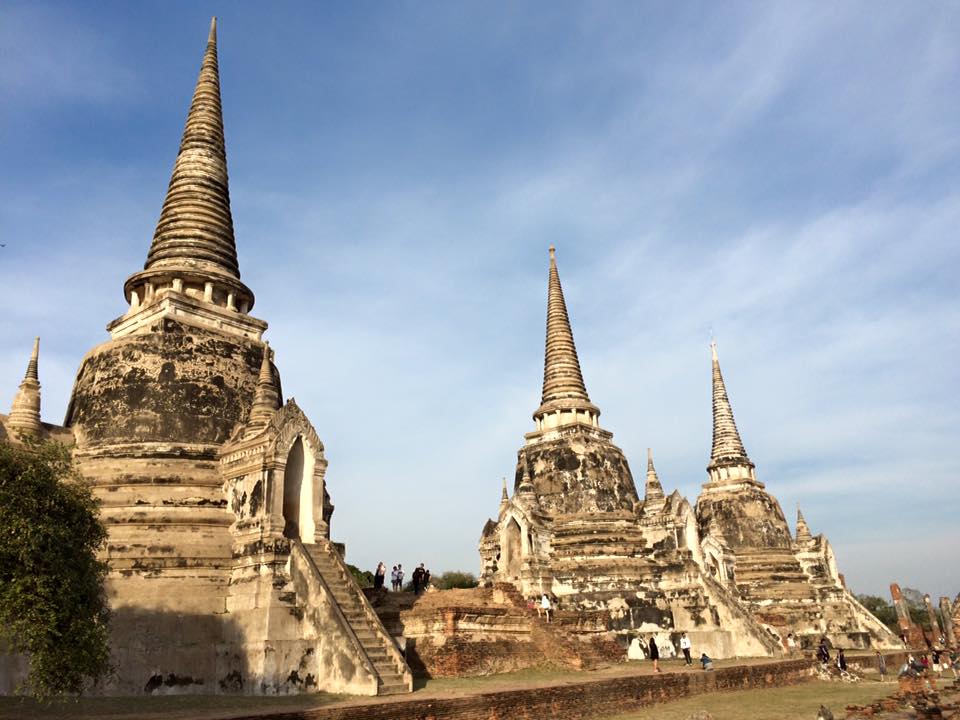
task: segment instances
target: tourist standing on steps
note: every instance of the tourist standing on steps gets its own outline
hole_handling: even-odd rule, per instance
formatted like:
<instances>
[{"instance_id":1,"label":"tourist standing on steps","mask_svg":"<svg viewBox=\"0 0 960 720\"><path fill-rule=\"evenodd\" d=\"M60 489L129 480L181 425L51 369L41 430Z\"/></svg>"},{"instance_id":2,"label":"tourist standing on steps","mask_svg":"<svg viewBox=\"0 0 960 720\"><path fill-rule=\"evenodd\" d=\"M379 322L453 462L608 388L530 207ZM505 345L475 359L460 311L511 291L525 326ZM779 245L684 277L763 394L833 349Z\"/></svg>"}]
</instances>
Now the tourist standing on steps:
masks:
<instances>
[{"instance_id":1,"label":"tourist standing on steps","mask_svg":"<svg viewBox=\"0 0 960 720\"><path fill-rule=\"evenodd\" d=\"M393 565L391 573L391 587L392 591L397 591L397 565Z\"/></svg>"},{"instance_id":2,"label":"tourist standing on steps","mask_svg":"<svg viewBox=\"0 0 960 720\"><path fill-rule=\"evenodd\" d=\"M680 648L683 654L685 660L685 664L688 666L692 665L691 652L691 642L685 631L680 640Z\"/></svg>"},{"instance_id":3,"label":"tourist standing on steps","mask_svg":"<svg viewBox=\"0 0 960 720\"><path fill-rule=\"evenodd\" d=\"M404 573L402 569L402 564L397 564L397 591L402 591L403 585Z\"/></svg>"},{"instance_id":4,"label":"tourist standing on steps","mask_svg":"<svg viewBox=\"0 0 960 720\"><path fill-rule=\"evenodd\" d=\"M842 672L847 672L847 664L844 653L844 651L842 648L838 650L837 663L838 668Z\"/></svg>"},{"instance_id":5,"label":"tourist standing on steps","mask_svg":"<svg viewBox=\"0 0 960 720\"><path fill-rule=\"evenodd\" d=\"M541 599L540 607L545 615L548 623L551 621L550 617L552 608L550 600L546 594L547 593L543 593Z\"/></svg>"},{"instance_id":6,"label":"tourist standing on steps","mask_svg":"<svg viewBox=\"0 0 960 720\"><path fill-rule=\"evenodd\" d=\"M817 657L818 661L822 664L828 664L830 660L830 654L826 643L826 639L822 638L819 645L817 652Z\"/></svg>"},{"instance_id":7,"label":"tourist standing on steps","mask_svg":"<svg viewBox=\"0 0 960 720\"><path fill-rule=\"evenodd\" d=\"M374 577L374 589L378 589L382 588L384 584L385 574L385 564L381 561L378 565Z\"/></svg>"},{"instance_id":8,"label":"tourist standing on steps","mask_svg":"<svg viewBox=\"0 0 960 720\"><path fill-rule=\"evenodd\" d=\"M661 672L659 665L659 650L654 637L651 635L649 639L649 658L653 661L654 672Z\"/></svg>"},{"instance_id":9,"label":"tourist standing on steps","mask_svg":"<svg viewBox=\"0 0 960 720\"><path fill-rule=\"evenodd\" d=\"M420 593L424 572L424 567L422 562L413 572L412 576L413 590L415 595Z\"/></svg>"},{"instance_id":10,"label":"tourist standing on steps","mask_svg":"<svg viewBox=\"0 0 960 720\"><path fill-rule=\"evenodd\" d=\"M793 633L788 633L787 640L786 640L788 655L795 655L797 647L795 638Z\"/></svg>"}]
</instances>

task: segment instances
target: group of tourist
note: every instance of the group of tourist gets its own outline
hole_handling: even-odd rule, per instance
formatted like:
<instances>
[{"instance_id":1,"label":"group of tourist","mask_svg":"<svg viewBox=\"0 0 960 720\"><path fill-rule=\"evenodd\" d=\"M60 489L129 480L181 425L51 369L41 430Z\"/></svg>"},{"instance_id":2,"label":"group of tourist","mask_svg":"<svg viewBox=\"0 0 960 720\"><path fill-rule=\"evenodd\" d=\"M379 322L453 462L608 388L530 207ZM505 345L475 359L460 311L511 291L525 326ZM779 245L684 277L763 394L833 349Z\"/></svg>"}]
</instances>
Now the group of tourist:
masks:
<instances>
[{"instance_id":1,"label":"group of tourist","mask_svg":"<svg viewBox=\"0 0 960 720\"><path fill-rule=\"evenodd\" d=\"M644 656L652 662L654 672L662 672L660 665L661 651L654 635L650 635L645 641L640 637L635 637L631 643L628 652L628 659L640 659ZM692 651L692 643L686 632L682 632L678 645L686 666L693 666ZM700 656L699 661L703 670L714 670L713 660L704 652ZM674 655L671 650L670 657Z\"/></svg>"},{"instance_id":2,"label":"group of tourist","mask_svg":"<svg viewBox=\"0 0 960 720\"><path fill-rule=\"evenodd\" d=\"M944 672L950 671L956 680L960 675L960 652L955 648L944 650L934 647L929 654L923 652L917 659L911 653L901 670L900 674L912 673L920 676L929 677L936 673L937 678L942 678Z\"/></svg>"},{"instance_id":3,"label":"group of tourist","mask_svg":"<svg viewBox=\"0 0 960 720\"><path fill-rule=\"evenodd\" d=\"M412 575L413 592L418 595L430 585L430 571L424 567L424 563L421 563L414 571ZM391 571L391 589L395 592L400 592L403 588L404 572L401 564L396 564ZM380 562L377 567L374 576L374 588L379 589L384 587L386 571L386 567L384 563Z\"/></svg>"},{"instance_id":4,"label":"group of tourist","mask_svg":"<svg viewBox=\"0 0 960 720\"><path fill-rule=\"evenodd\" d=\"M944 672L952 672L954 680L960 678L960 652L955 648L945 650L934 648L928 653L921 653L918 658L909 653L907 660L901 668L900 675L910 674L923 677L931 677L934 673L939 678L943 677ZM822 638L816 652L816 659L824 666L829 665L831 661L831 654L827 638ZM875 650L876 667L881 681L885 681L887 672L886 663L886 658L880 650ZM847 663L844 650L840 647L836 652L835 664L841 673L847 672ZM788 646L792 637L788 635Z\"/></svg>"}]
</instances>

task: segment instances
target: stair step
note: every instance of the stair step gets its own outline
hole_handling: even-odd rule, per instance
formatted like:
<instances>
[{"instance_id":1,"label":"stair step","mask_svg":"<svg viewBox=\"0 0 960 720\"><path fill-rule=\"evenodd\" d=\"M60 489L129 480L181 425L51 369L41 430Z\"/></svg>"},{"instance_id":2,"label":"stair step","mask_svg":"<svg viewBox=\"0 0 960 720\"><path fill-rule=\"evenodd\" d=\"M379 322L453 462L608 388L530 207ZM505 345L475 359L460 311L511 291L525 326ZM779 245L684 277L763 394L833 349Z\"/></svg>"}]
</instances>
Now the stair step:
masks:
<instances>
[{"instance_id":1,"label":"stair step","mask_svg":"<svg viewBox=\"0 0 960 720\"><path fill-rule=\"evenodd\" d=\"M405 694L411 692L405 683L394 685L384 685L379 688L378 695L382 696L387 695Z\"/></svg>"}]
</instances>

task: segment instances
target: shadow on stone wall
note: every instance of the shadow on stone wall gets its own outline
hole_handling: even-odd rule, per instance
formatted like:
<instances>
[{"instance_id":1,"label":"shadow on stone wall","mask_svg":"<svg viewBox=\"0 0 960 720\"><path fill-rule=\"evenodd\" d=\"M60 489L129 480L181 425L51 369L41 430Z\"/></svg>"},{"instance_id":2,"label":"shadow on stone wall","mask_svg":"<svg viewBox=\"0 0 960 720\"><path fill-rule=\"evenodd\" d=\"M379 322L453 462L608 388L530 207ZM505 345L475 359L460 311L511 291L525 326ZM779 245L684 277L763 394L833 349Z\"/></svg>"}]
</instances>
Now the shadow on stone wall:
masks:
<instances>
[{"instance_id":1,"label":"shadow on stone wall","mask_svg":"<svg viewBox=\"0 0 960 720\"><path fill-rule=\"evenodd\" d=\"M140 694L256 694L259 688L252 687L247 657L240 628L226 615L173 613L126 607L115 610L111 618L111 658L115 671L102 690L103 694L135 695Z\"/></svg>"},{"instance_id":2,"label":"shadow on stone wall","mask_svg":"<svg viewBox=\"0 0 960 720\"><path fill-rule=\"evenodd\" d=\"M233 694L257 694L262 690L251 680L247 654L238 625L226 616L149 611L131 608L122 608L114 611L111 617L111 662L114 668L112 674L90 692L94 695ZM13 695L30 670L27 656L7 653L0 646L0 695Z\"/></svg>"}]
</instances>

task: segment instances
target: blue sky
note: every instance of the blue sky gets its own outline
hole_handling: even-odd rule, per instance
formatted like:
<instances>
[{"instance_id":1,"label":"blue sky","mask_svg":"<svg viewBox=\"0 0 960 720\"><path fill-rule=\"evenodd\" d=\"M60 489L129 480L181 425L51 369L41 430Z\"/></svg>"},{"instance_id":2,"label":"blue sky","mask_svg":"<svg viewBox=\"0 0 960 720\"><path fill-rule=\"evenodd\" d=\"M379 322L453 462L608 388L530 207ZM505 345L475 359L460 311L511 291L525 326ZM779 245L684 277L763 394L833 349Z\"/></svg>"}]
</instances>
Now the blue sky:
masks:
<instances>
[{"instance_id":1,"label":"blue sky","mask_svg":"<svg viewBox=\"0 0 960 720\"><path fill-rule=\"evenodd\" d=\"M541 387L548 246L554 243L588 391L642 483L645 447L652 446L662 482L696 501L711 446L709 334L715 333L737 422L760 477L780 500L792 525L798 499L814 532L826 532L854 591L885 594L890 581L953 597L959 590L960 391L960 245L960 6L955 3L304 3L6 3L0 5L0 248L0 405L9 408L36 333L42 336L43 419L61 422L76 369L86 350L106 339L105 324L123 312L122 284L146 259L213 15L219 16L220 67L234 218L242 277L258 296L254 315L267 320L286 392L307 411L327 447L334 538L347 544L349 561L477 570L480 528L497 510L501 476L510 476Z\"/></svg>"}]
</instances>

